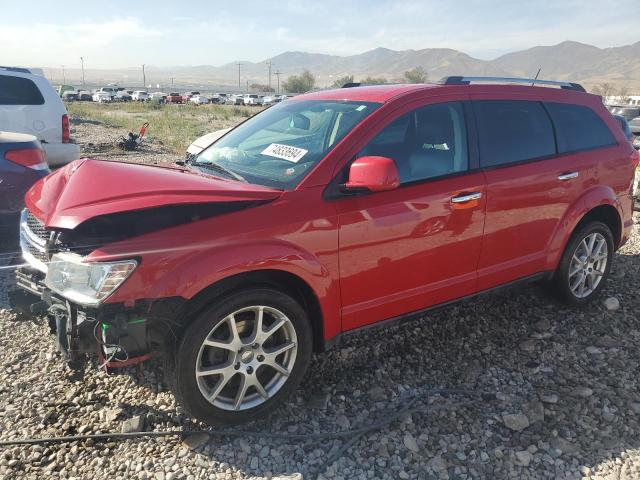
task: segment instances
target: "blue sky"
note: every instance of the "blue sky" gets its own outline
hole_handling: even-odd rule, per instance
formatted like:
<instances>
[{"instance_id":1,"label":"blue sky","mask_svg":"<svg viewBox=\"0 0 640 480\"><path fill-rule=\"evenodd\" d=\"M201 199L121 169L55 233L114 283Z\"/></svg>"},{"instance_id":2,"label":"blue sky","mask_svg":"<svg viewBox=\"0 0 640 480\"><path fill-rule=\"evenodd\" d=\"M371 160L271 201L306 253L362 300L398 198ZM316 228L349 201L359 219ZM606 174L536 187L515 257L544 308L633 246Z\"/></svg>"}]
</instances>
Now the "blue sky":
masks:
<instances>
[{"instance_id":1,"label":"blue sky","mask_svg":"<svg viewBox=\"0 0 640 480\"><path fill-rule=\"evenodd\" d=\"M102 68L136 66L142 63L159 66L212 64L219 65L237 60L259 61L286 51L294 50L343 55L360 53L380 46L398 50L443 47L458 49L478 58L489 59L510 51L573 40L604 47L624 45L640 41L640 6L637 0L618 0L611 2L591 0L529 1L483 0L406 0L393 2L354 0L329 0L317 1L283 0L278 2L248 1L244 2L136 0L105 0L61 1L29 0L24 3L5 0L0 17L0 64L54 67L65 65L76 68L82 55L87 67Z\"/></svg>"}]
</instances>

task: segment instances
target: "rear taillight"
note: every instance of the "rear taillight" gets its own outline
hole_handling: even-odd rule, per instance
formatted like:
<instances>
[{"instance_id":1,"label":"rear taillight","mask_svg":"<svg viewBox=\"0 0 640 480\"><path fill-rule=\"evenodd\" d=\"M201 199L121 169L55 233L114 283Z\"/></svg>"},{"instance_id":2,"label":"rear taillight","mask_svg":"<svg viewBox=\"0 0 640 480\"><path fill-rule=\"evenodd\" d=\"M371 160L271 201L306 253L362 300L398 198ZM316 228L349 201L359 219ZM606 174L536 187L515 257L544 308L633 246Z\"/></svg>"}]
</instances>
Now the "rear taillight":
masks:
<instances>
[{"instance_id":1,"label":"rear taillight","mask_svg":"<svg viewBox=\"0 0 640 480\"><path fill-rule=\"evenodd\" d=\"M5 153L5 159L13 163L35 170L47 170L48 168L43 150L39 149L19 149L15 150L11 150Z\"/></svg>"},{"instance_id":2,"label":"rear taillight","mask_svg":"<svg viewBox=\"0 0 640 480\"><path fill-rule=\"evenodd\" d=\"M68 143L70 140L69 119L67 114L63 114L65 115L62 115L62 143Z\"/></svg>"}]
</instances>

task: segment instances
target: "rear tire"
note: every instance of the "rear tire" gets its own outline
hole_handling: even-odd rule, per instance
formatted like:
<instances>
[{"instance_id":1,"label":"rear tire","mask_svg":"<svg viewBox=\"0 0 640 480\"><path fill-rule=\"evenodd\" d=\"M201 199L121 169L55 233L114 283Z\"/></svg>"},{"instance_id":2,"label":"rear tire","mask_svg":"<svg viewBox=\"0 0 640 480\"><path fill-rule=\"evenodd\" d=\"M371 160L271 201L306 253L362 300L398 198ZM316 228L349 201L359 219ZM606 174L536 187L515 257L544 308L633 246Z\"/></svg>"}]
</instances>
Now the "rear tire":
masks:
<instances>
[{"instance_id":1,"label":"rear tire","mask_svg":"<svg viewBox=\"0 0 640 480\"><path fill-rule=\"evenodd\" d=\"M608 226L602 222L594 221L580 227L572 235L565 249L557 269L550 282L550 290L557 298L565 303L578 306L586 304L598 296L604 287L609 276L615 248L612 232Z\"/></svg>"},{"instance_id":2,"label":"rear tire","mask_svg":"<svg viewBox=\"0 0 640 480\"><path fill-rule=\"evenodd\" d=\"M176 349L172 386L177 399L186 411L201 421L216 426L234 425L263 417L282 405L299 384L308 368L312 351L312 335L307 313L294 299L282 292L269 288L256 288L238 292L207 307L185 331Z\"/></svg>"}]
</instances>

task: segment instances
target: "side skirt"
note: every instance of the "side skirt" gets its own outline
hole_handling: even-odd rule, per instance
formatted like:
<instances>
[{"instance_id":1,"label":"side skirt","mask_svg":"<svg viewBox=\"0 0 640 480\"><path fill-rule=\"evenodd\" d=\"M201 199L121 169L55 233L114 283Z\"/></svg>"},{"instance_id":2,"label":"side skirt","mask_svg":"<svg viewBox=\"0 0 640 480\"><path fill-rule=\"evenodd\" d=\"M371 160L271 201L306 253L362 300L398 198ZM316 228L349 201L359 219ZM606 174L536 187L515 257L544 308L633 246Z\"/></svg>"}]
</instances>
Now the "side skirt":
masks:
<instances>
[{"instance_id":1,"label":"side skirt","mask_svg":"<svg viewBox=\"0 0 640 480\"><path fill-rule=\"evenodd\" d=\"M342 340L376 329L385 328L418 320L427 313L437 311L469 300L483 295L518 287L527 284L543 280L549 280L552 276L554 272L541 272L525 277L479 292L453 300L428 307L424 309L412 312L347 331L325 341L323 351L326 351L340 344Z\"/></svg>"}]
</instances>

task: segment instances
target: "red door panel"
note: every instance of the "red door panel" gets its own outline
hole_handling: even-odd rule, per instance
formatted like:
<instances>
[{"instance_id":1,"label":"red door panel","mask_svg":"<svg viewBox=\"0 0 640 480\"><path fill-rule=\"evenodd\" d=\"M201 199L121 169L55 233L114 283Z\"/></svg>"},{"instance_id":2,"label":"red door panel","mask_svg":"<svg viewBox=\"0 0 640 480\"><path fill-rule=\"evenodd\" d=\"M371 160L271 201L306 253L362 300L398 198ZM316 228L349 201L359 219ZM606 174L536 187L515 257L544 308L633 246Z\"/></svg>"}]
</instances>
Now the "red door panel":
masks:
<instances>
[{"instance_id":1,"label":"red door panel","mask_svg":"<svg viewBox=\"0 0 640 480\"><path fill-rule=\"evenodd\" d=\"M392 191L345 199L338 202L341 282L343 329L347 330L431 306L474 293L477 287L476 270L480 252L484 220L485 197L484 174L476 172L402 187ZM460 193L481 192L481 198L464 204L454 204L450 200Z\"/></svg>"},{"instance_id":2,"label":"red door panel","mask_svg":"<svg viewBox=\"0 0 640 480\"><path fill-rule=\"evenodd\" d=\"M480 291L546 270L547 248L554 232L565 213L595 179L595 159L592 155L583 153L579 155L568 155L485 171L487 182L487 201L485 230L478 271ZM578 173L577 177L564 180L558 179L562 174Z\"/></svg>"}]
</instances>

